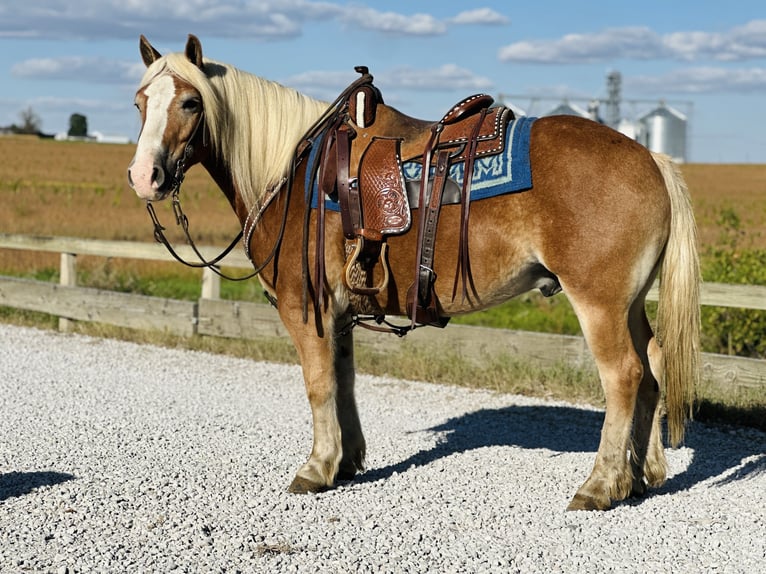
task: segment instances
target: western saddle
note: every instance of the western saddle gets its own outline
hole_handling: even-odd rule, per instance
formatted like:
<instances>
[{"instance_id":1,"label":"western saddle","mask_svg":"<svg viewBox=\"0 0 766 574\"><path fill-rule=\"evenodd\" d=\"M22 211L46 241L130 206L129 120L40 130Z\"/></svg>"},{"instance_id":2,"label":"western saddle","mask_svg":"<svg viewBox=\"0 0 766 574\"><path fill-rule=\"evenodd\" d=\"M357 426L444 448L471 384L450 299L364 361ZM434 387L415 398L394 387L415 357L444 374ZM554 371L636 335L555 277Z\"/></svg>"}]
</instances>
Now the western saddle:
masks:
<instances>
[{"instance_id":1,"label":"western saddle","mask_svg":"<svg viewBox=\"0 0 766 574\"><path fill-rule=\"evenodd\" d=\"M354 319L354 324L401 335L421 325L445 326L450 318L442 316L434 288L436 276L433 270L436 233L441 204L458 203L462 206L458 262L452 296L456 296L458 281L462 279L462 297L468 297L469 283L473 290L468 253L468 228L471 186L475 159L503 152L506 142L505 132L514 115L507 107L492 107L493 98L486 94L473 95L458 102L436 123L411 118L386 105L367 68L362 66L354 69L362 75L344 91L303 139L303 150L315 145L313 164L308 166L311 182L318 181L319 196L316 200L319 216L315 278L315 304L321 301L324 281L324 227L325 199L338 203L347 246L343 280L355 297L355 308L368 309L372 316ZM408 295L407 312L412 324L399 328L387 322L373 298L388 286L387 237L406 233L412 226L412 211L416 206L418 210L416 267ZM404 163L415 166L419 179L406 180L403 173ZM462 168L462 187L456 183L450 173L454 165L459 174ZM373 271L379 265L381 278L377 284L373 284Z\"/></svg>"}]
</instances>

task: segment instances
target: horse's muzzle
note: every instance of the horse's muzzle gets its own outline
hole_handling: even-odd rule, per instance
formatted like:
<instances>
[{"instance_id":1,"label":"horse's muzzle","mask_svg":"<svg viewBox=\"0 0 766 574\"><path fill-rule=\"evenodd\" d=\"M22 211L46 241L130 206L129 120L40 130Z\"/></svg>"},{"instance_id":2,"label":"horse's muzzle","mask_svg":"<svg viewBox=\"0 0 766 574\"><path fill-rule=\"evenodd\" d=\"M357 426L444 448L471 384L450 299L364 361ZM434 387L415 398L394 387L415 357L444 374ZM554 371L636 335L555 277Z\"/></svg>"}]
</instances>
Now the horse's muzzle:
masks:
<instances>
[{"instance_id":1,"label":"horse's muzzle","mask_svg":"<svg viewBox=\"0 0 766 574\"><path fill-rule=\"evenodd\" d=\"M160 165L155 163L150 168L146 166L137 166L135 160L129 166L127 172L128 183L140 198L149 201L155 201L164 199L170 192L172 188L173 180Z\"/></svg>"}]
</instances>

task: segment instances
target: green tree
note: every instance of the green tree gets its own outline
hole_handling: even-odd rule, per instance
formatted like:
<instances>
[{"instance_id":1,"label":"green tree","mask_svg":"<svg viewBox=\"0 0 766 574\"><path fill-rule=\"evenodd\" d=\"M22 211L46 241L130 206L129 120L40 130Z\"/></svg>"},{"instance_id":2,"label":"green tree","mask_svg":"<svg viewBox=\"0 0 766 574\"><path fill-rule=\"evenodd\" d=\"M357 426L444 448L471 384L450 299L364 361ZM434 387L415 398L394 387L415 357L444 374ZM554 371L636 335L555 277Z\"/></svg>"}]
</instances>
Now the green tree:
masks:
<instances>
[{"instance_id":1,"label":"green tree","mask_svg":"<svg viewBox=\"0 0 766 574\"><path fill-rule=\"evenodd\" d=\"M86 116L76 113L70 115L68 135L72 137L86 137L88 133L87 120Z\"/></svg>"}]
</instances>

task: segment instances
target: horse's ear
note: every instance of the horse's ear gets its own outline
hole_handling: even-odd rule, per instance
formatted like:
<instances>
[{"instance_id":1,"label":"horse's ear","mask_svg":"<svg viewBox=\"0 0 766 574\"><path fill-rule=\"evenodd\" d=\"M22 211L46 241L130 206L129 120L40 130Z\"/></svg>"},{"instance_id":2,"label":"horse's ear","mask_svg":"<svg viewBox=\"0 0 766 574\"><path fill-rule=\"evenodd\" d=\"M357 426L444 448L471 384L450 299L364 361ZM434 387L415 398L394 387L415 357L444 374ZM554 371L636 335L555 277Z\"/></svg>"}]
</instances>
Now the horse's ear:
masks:
<instances>
[{"instance_id":1,"label":"horse's ear","mask_svg":"<svg viewBox=\"0 0 766 574\"><path fill-rule=\"evenodd\" d=\"M141 35L139 45L140 51L143 61L147 67L151 65L155 60L161 58L161 54L152 46L144 35Z\"/></svg>"},{"instance_id":2,"label":"horse's ear","mask_svg":"<svg viewBox=\"0 0 766 574\"><path fill-rule=\"evenodd\" d=\"M202 49L200 40L194 34L189 34L185 52L186 56L191 63L202 69L203 63Z\"/></svg>"}]
</instances>

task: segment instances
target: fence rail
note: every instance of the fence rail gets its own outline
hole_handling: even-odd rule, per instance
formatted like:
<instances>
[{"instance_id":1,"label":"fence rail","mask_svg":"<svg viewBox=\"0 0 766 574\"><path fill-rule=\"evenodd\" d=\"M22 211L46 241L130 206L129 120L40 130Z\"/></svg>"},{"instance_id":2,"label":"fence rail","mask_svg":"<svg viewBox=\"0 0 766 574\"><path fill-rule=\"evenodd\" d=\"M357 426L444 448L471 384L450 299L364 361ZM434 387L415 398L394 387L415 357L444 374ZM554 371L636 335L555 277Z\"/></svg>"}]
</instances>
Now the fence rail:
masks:
<instances>
[{"instance_id":1,"label":"fence rail","mask_svg":"<svg viewBox=\"0 0 766 574\"><path fill-rule=\"evenodd\" d=\"M220 278L208 270L201 272L201 297L196 301L183 301L76 286L76 256L83 255L164 261L174 260L161 245L154 243L0 234L0 248L61 253L60 284L0 276L0 306L45 312L60 317L60 327L65 330L71 320L99 322L129 328L162 330L187 336L195 334L240 338L287 337L275 309L265 304L220 299ZM457 325L452 325L434 336L434 329L420 329L412 332L402 342L398 337L357 329L357 342L379 352L393 352L407 345L427 350L431 347L447 348L466 359L479 361L488 356L505 355L526 357L543 364L554 364L562 361L579 366L593 366L592 358L582 337ZM715 382L766 388L766 361L713 354L703 354L704 371L706 378ZM766 310L766 286L703 283L700 302L705 305ZM242 252L229 255L223 262L226 267L249 269L251 265ZM217 256L218 248L206 247L200 249L205 257ZM195 257L190 248L178 247L179 254L190 259ZM654 288L647 298L656 300L657 292Z\"/></svg>"}]
</instances>

